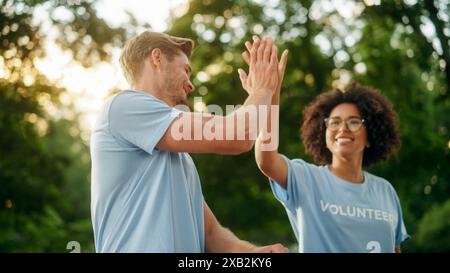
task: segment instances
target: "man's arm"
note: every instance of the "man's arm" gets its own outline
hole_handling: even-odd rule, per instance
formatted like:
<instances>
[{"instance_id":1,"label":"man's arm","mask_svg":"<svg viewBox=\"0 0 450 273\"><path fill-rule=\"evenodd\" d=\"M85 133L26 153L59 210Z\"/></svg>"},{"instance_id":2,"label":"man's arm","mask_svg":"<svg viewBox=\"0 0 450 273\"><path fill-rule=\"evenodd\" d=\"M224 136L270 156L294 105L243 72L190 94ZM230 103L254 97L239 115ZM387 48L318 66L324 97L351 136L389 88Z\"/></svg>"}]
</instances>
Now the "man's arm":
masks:
<instances>
[{"instance_id":1,"label":"man's arm","mask_svg":"<svg viewBox=\"0 0 450 273\"><path fill-rule=\"evenodd\" d=\"M220 225L210 209L204 201L204 218L205 240L206 252L216 252L220 253L231 252L236 252L240 253L244 252L275 253L282 253L287 252L287 248L286 248L280 244L269 245L269 246L258 247L248 242L241 240L234 235L230 230L225 228Z\"/></svg>"},{"instance_id":2,"label":"man's arm","mask_svg":"<svg viewBox=\"0 0 450 273\"><path fill-rule=\"evenodd\" d=\"M238 154L251 150L258 131L257 125L253 128L245 111L253 111L257 108L251 106L269 105L272 95L269 91L261 94L259 93L251 94L242 107L227 116L221 116L203 113L184 112L172 123L157 145L157 149L174 152L205 153L230 154ZM221 137L218 139L208 136L208 132L216 136ZM184 133L181 139L175 135L180 132ZM257 110L254 117L259 118ZM254 128L253 132L250 130Z\"/></svg>"},{"instance_id":3,"label":"man's arm","mask_svg":"<svg viewBox=\"0 0 450 273\"><path fill-rule=\"evenodd\" d=\"M256 39L253 47L250 53L250 67L249 78L251 83L249 86L249 96L243 106L236 111L225 117L221 116L199 113L183 113L173 122L157 145L158 149L167 151L178 152L235 154L244 152L250 150L258 131L257 127L254 133L256 135L251 139L251 126L255 125L250 123L245 112L253 110L258 120L259 111L254 111L258 107L263 105L268 106L278 83L278 74L276 73L278 65L278 59L276 49L270 38L265 37L262 41ZM223 137L223 140L212 139L205 135L205 131L222 132L222 136L232 136L230 137ZM184 132L188 137L182 139L175 137L173 133L178 131ZM206 131L205 126L210 127Z\"/></svg>"}]
</instances>

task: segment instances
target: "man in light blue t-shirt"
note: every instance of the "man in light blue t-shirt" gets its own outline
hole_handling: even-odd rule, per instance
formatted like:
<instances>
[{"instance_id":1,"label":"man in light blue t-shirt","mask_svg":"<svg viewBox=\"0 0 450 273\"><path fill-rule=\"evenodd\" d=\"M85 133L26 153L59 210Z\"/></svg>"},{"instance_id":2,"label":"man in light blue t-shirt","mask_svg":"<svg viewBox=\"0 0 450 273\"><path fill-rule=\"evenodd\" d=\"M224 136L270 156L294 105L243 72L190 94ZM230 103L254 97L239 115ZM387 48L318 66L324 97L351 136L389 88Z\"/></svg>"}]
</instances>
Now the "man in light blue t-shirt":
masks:
<instances>
[{"instance_id":1,"label":"man in light blue t-shirt","mask_svg":"<svg viewBox=\"0 0 450 273\"><path fill-rule=\"evenodd\" d=\"M286 248L279 244L258 247L239 239L231 232L219 224L204 200L198 175L194 163L188 153L206 153L237 154L250 150L253 144L248 134L248 123L243 122L244 140L237 140L239 132L229 125L241 122L245 115L239 115L248 106L268 105L278 84L279 73L286 63L286 57L278 62L277 51L270 38L255 39L255 48L251 53L250 73L240 75L249 79L246 89L249 95L243 107L227 116L210 115L202 113L183 112L173 107L187 104L187 96L195 89L190 81L191 69L188 61L193 45L192 40L170 36L162 33L145 32L127 42L120 59L124 73L132 88L121 92L107 101L100 111L91 138L92 178L91 209L96 251L101 252L285 252ZM228 140L211 139L203 136L204 126L206 122L215 129L222 129ZM176 132L181 132L188 137L178 138Z\"/></svg>"}]
</instances>

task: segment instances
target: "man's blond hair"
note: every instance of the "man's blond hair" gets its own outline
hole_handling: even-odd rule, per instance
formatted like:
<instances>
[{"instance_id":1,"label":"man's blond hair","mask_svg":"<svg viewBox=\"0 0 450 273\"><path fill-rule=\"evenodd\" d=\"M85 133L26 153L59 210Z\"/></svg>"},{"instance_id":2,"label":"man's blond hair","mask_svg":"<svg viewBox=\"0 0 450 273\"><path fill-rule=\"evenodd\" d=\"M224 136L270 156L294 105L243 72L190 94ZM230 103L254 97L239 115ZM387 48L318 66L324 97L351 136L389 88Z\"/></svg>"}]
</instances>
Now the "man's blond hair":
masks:
<instances>
[{"instance_id":1,"label":"man's blond hair","mask_svg":"<svg viewBox=\"0 0 450 273\"><path fill-rule=\"evenodd\" d=\"M164 33L146 31L126 42L120 57L120 63L125 77L129 84L133 86L139 78L142 70L145 58L151 53L153 49L158 48L168 57L169 61L173 60L174 56L178 55L180 50L189 58L194 47L194 43L191 39L172 36Z\"/></svg>"}]
</instances>

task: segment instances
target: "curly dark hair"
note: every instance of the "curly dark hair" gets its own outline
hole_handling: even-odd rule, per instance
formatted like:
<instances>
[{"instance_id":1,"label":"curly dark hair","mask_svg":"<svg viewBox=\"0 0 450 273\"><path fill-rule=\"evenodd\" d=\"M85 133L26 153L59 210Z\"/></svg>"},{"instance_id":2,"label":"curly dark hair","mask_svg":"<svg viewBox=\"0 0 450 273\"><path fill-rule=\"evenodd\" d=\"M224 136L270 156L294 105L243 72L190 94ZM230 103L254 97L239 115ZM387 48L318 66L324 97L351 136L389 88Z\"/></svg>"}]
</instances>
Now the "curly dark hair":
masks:
<instances>
[{"instance_id":1,"label":"curly dark hair","mask_svg":"<svg viewBox=\"0 0 450 273\"><path fill-rule=\"evenodd\" d=\"M355 105L364 119L370 146L364 150L363 161L363 166L368 166L387 159L389 156L398 150L401 144L397 121L397 116L390 101L379 92L381 91L361 85L357 82L353 82L342 91L337 89L321 94L310 104L304 110L304 120L301 129L301 136L306 149L306 153L312 155L316 164L330 164L332 160L332 153L327 149L325 136L326 128L324 119L328 117L333 109L338 105L344 103L351 103Z\"/></svg>"}]
</instances>

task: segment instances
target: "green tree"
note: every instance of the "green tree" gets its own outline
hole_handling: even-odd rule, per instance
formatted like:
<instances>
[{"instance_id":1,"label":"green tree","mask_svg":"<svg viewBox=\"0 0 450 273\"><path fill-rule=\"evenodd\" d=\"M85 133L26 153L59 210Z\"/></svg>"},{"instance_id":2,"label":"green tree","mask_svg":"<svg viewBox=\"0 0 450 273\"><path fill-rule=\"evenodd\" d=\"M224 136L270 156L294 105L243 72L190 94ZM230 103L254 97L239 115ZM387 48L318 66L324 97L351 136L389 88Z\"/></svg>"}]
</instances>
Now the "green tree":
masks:
<instances>
[{"instance_id":1,"label":"green tree","mask_svg":"<svg viewBox=\"0 0 450 273\"><path fill-rule=\"evenodd\" d=\"M65 252L67 242L74 240L81 242L82 250L93 250L92 230L89 213L89 156L87 144L82 140L77 117L70 119L51 116L47 111L49 107L57 109L61 108L60 97L66 91L44 77L35 66L36 59L45 57L44 42L47 38L48 29L36 19L33 12L37 8L42 8L49 14L50 26L59 30L60 34L56 41L63 49L71 52L75 60L86 66L108 59L114 46L120 46L125 38L125 30L121 28L112 28L96 15L91 1L23 1L0 0L0 172L0 252L39 252L43 251L58 252ZM58 11L64 10L68 16L61 18L57 16Z\"/></svg>"},{"instance_id":2,"label":"green tree","mask_svg":"<svg viewBox=\"0 0 450 273\"><path fill-rule=\"evenodd\" d=\"M443 1L419 1L415 4L407 4L402 1L384 1L379 5L370 5L360 1L345 1L345 6L336 7L325 1L288 0L282 1L244 1L190 0L188 11L181 17L173 19L170 32L176 35L192 37L199 43L191 61L196 72L194 82L205 103L223 105L241 103L245 97L236 72L237 67L245 67L240 55L244 48L243 43L254 34L271 33L281 49L288 48L290 53L281 98L280 151L291 158L298 157L311 161L305 154L299 135L303 108L318 94L333 87L340 87L354 79L377 88L390 98L398 112L403 145L399 154L384 163L368 169L378 175L387 178L396 188L401 200L408 229L414 239L404 246L406 251L419 251L427 249L426 242L418 244L415 235L430 231L420 231L424 227L418 223L430 209L449 199L450 186L448 134L449 121L448 74L449 6ZM277 241L293 243L294 239L283 209L273 198L266 180L257 169L251 152L240 156L230 157L203 155L194 157L202 180L206 199L221 222L245 238L262 244ZM422 31L426 24L434 25L435 34ZM436 250L446 250L439 245Z\"/></svg>"},{"instance_id":3,"label":"green tree","mask_svg":"<svg viewBox=\"0 0 450 273\"><path fill-rule=\"evenodd\" d=\"M194 83L205 104L232 105L242 103L246 95L241 87L237 74L237 67L246 67L240 56L244 48L243 44L252 34L271 33L281 49L287 48L290 52L281 98L280 152L292 158L299 157L311 161L305 154L299 134L303 108L318 94L333 87L339 87L353 79L380 89L390 98L398 112L403 145L398 155L369 170L393 183L400 197L408 230L414 238L405 245L404 251L448 251L448 204L450 188L449 147L450 106L449 91L449 4L445 1L384 1L379 5L369 5L370 1L346 1L343 7L331 5L329 1L288 0L281 1L220 0L190 0L188 12L178 18L173 18L169 33L193 38L199 44L192 59ZM128 28L112 28L96 15L92 1L0 0L0 252L41 251L64 251L68 241L80 241L83 251L94 249L89 213L89 160L88 147L81 135L77 115L72 118L56 118L48 113L48 108L61 109L60 96L67 92L44 77L36 68L34 62L45 55L43 43L47 38L48 28L35 19L34 10L42 7L49 15L50 25L60 32L55 42L64 49L71 52L74 59L87 67L109 58L112 48L121 46L125 38L136 34L139 25L134 19ZM252 152L238 156L199 155L194 157L202 181L205 198L221 222L243 238L261 244L278 241L294 245L295 239L283 208L273 197L267 181L257 169ZM60 17L62 9L67 16Z\"/></svg>"},{"instance_id":4,"label":"green tree","mask_svg":"<svg viewBox=\"0 0 450 273\"><path fill-rule=\"evenodd\" d=\"M430 210L425 213L420 222L417 234L417 243L419 246L421 251L436 252L446 251L446 252L450 251L450 236L448 236L448 231L450 228L450 200L441 205L433 206Z\"/></svg>"}]
</instances>

